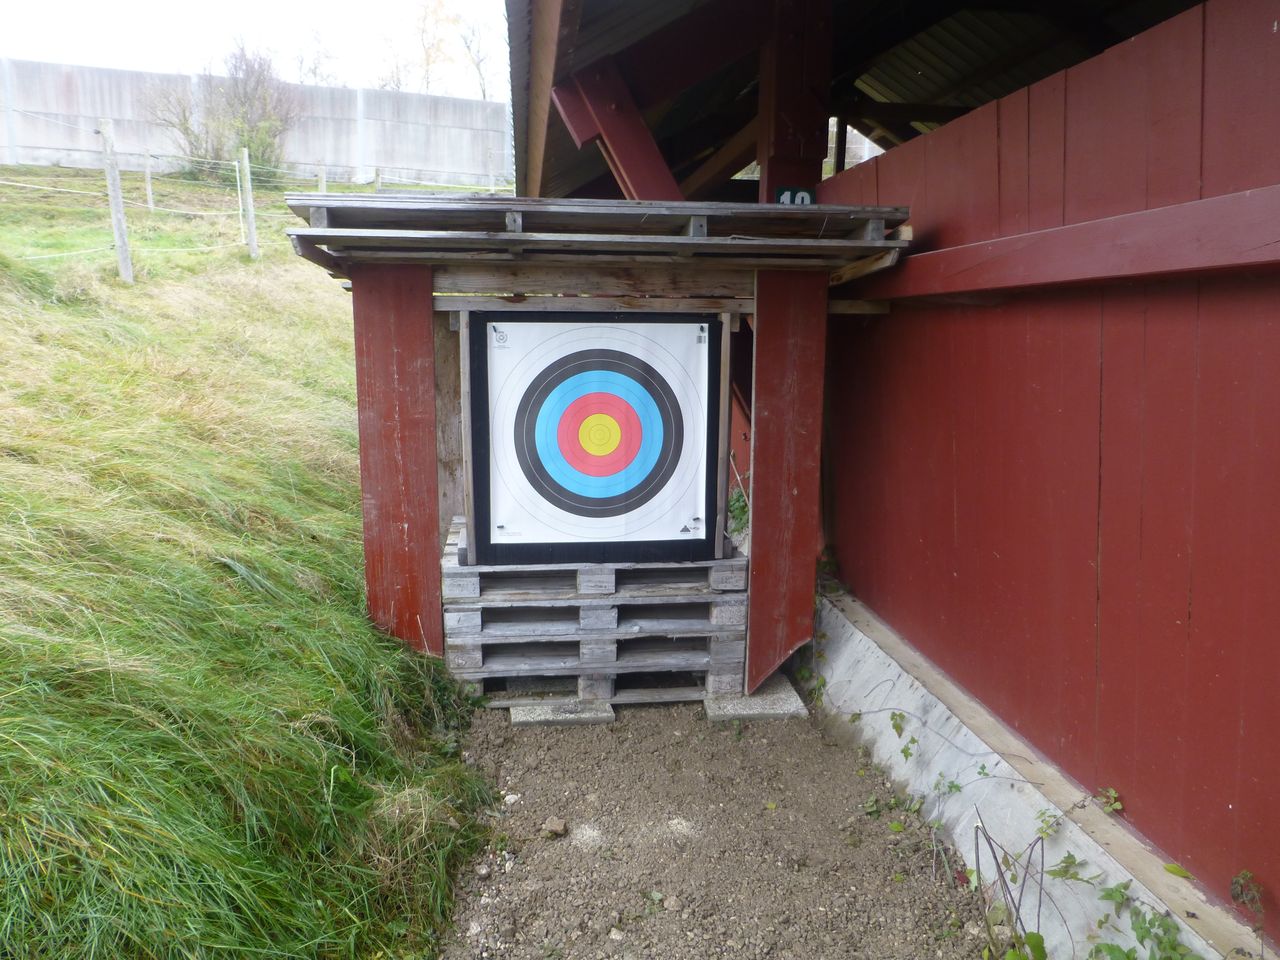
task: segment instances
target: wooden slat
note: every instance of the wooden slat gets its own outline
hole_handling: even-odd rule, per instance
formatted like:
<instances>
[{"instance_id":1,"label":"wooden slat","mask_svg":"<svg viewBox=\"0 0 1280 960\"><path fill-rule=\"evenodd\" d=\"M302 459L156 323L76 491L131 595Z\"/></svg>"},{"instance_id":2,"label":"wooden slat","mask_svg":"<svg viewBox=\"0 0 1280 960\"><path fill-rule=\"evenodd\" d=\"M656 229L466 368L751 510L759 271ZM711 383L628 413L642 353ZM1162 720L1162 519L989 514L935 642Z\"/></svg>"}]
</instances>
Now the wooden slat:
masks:
<instances>
[{"instance_id":1,"label":"wooden slat","mask_svg":"<svg viewBox=\"0 0 1280 960\"><path fill-rule=\"evenodd\" d=\"M328 246L450 250L455 249L502 250L506 245L517 243L523 249L575 250L584 253L640 253L648 251L690 254L711 253L744 258L770 254L799 255L855 256L908 246L906 240L839 238L834 239L743 236L666 236L572 233L557 234L523 233L516 235L507 232L340 228L293 228L287 231L289 236Z\"/></svg>"},{"instance_id":2,"label":"wooden slat","mask_svg":"<svg viewBox=\"0 0 1280 960\"><path fill-rule=\"evenodd\" d=\"M740 314L754 311L754 298L608 297L558 296L509 297L490 296L436 295L433 307L438 311L505 311L590 312L729 313ZM849 303L862 303L865 301L845 301Z\"/></svg>"},{"instance_id":3,"label":"wooden slat","mask_svg":"<svg viewBox=\"0 0 1280 960\"><path fill-rule=\"evenodd\" d=\"M754 274L749 270L713 265L692 265L686 264L635 266L559 265L516 262L499 267L471 262L454 262L434 268L435 292L466 294L579 294L603 296L681 298L692 297L754 299Z\"/></svg>"},{"instance_id":4,"label":"wooden slat","mask_svg":"<svg viewBox=\"0 0 1280 960\"><path fill-rule=\"evenodd\" d=\"M514 267L523 264L588 268L592 270L607 267L637 267L643 269L682 265L725 267L742 270L799 270L832 272L865 259L873 260L872 268L881 269L888 261L878 257L834 256L806 256L711 254L692 255L685 253L584 254L579 252L552 252L521 254L488 253L471 250L348 249L335 247L343 256L341 270L351 263L363 262L448 264L461 262L487 264L497 269ZM501 287L486 292L506 292Z\"/></svg>"},{"instance_id":5,"label":"wooden slat","mask_svg":"<svg viewBox=\"0 0 1280 960\"><path fill-rule=\"evenodd\" d=\"M507 211L519 211L527 217L569 216L597 220L650 221L657 217L670 217L684 220L693 215L703 215L714 220L726 218L745 219L753 222L808 221L817 229L846 220L873 218L884 219L892 225L905 222L910 212L906 206L829 204L787 205L728 202L577 199L545 199L522 197L425 197L420 194L308 194L286 194L286 203L301 219L308 220L310 208L321 207L343 215L342 223L357 223L359 214L374 217L396 211L473 219L489 211L498 213L499 223Z\"/></svg>"},{"instance_id":6,"label":"wooden slat","mask_svg":"<svg viewBox=\"0 0 1280 960\"><path fill-rule=\"evenodd\" d=\"M1280 185L1211 198L911 256L895 271L870 278L856 289L863 296L882 299L1008 289L1036 286L1280 265L1280 189Z\"/></svg>"}]
</instances>

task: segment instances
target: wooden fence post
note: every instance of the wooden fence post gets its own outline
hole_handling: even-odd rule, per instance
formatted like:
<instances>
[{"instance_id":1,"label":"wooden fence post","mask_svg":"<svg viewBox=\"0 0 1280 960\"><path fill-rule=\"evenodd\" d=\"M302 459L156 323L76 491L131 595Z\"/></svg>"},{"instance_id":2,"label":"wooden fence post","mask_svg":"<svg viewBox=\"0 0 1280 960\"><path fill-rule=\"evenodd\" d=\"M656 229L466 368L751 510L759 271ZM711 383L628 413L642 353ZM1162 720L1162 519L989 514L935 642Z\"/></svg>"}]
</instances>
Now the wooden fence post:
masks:
<instances>
[{"instance_id":1,"label":"wooden fence post","mask_svg":"<svg viewBox=\"0 0 1280 960\"><path fill-rule=\"evenodd\" d=\"M155 208L153 192L152 177L152 157L149 152L145 155L144 174L144 180L146 200L149 212L154 212Z\"/></svg>"},{"instance_id":2,"label":"wooden fence post","mask_svg":"<svg viewBox=\"0 0 1280 960\"><path fill-rule=\"evenodd\" d=\"M251 258L258 259L260 254L257 240L256 223L249 153L247 148L241 148L241 172L243 191L243 206L245 217L248 250Z\"/></svg>"},{"instance_id":3,"label":"wooden fence post","mask_svg":"<svg viewBox=\"0 0 1280 960\"><path fill-rule=\"evenodd\" d=\"M132 284L134 280L133 270L128 240L122 189L114 146L112 120L100 118L98 131L102 138L104 165L107 184L110 214L120 279L127 284Z\"/></svg>"}]
</instances>

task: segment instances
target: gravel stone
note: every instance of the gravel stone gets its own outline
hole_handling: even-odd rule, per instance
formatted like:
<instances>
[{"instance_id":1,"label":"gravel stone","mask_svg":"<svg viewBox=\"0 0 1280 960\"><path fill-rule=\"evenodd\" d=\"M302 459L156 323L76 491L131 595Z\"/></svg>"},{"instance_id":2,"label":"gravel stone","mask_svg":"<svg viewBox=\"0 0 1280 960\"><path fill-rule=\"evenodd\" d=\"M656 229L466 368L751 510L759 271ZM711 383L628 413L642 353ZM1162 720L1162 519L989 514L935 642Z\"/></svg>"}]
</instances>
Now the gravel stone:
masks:
<instances>
[{"instance_id":1,"label":"gravel stone","mask_svg":"<svg viewBox=\"0 0 1280 960\"><path fill-rule=\"evenodd\" d=\"M938 851L922 818L897 807L882 775L859 751L828 742L808 719L709 725L696 704L622 709L614 725L512 728L499 710L478 714L465 747L505 791L521 799L496 813L493 828L513 850L485 853L486 862L503 864L486 879L471 870L459 882L454 929L443 945L443 960L546 960L601 960L631 956L642 960L971 960L977 947L965 926L981 922L980 903L963 882L963 860L954 850ZM565 843L527 842L554 821L564 825ZM882 813L878 818L865 813L871 799ZM895 820L906 826L900 834L888 829Z\"/></svg>"}]
</instances>

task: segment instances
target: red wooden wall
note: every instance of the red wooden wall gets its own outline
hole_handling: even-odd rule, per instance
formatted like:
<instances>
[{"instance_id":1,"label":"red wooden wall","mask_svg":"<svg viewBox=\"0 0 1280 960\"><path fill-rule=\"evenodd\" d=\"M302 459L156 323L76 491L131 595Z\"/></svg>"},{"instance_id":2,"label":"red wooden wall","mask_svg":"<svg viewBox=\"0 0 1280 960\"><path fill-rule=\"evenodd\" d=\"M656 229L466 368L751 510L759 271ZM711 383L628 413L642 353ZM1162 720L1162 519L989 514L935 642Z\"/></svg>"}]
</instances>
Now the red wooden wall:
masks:
<instances>
[{"instance_id":1,"label":"red wooden wall","mask_svg":"<svg viewBox=\"0 0 1280 960\"><path fill-rule=\"evenodd\" d=\"M1267 929L1280 934L1280 397L1280 275L1266 274L1058 288L961 304L900 301L889 316L832 321L828 357L832 530L841 571L856 595L1086 787L1118 789L1129 821L1225 900L1236 872L1249 868L1266 889ZM910 204L918 248L933 249L1068 224L1280 183L1280 1L1212 0L1125 43L825 182L819 196L825 202Z\"/></svg>"}]
</instances>

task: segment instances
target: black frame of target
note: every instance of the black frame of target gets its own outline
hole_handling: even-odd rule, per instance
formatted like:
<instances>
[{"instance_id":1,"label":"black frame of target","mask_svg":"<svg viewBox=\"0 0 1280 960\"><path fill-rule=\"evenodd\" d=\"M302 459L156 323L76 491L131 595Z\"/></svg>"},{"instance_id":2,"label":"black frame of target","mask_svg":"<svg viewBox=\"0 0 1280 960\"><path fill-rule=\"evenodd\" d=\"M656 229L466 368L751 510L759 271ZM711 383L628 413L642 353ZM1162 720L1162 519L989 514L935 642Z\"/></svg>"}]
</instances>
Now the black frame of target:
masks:
<instances>
[{"instance_id":1,"label":"black frame of target","mask_svg":"<svg viewBox=\"0 0 1280 960\"><path fill-rule=\"evenodd\" d=\"M721 519L724 510L718 466L725 439L721 434L721 412L722 340L728 333L723 317L717 314L643 314L604 312L503 311L470 311L467 324L468 371L464 389L469 389L471 504L470 530L470 562L487 565L562 563L621 563L702 561L716 558L716 538L723 533ZM673 540L565 542L559 543L494 543L491 537L488 330L491 323L510 325L522 323L570 323L591 326L609 325L632 326L654 323L683 323L707 326L708 367L705 466L706 483L703 497L704 537Z\"/></svg>"}]
</instances>

